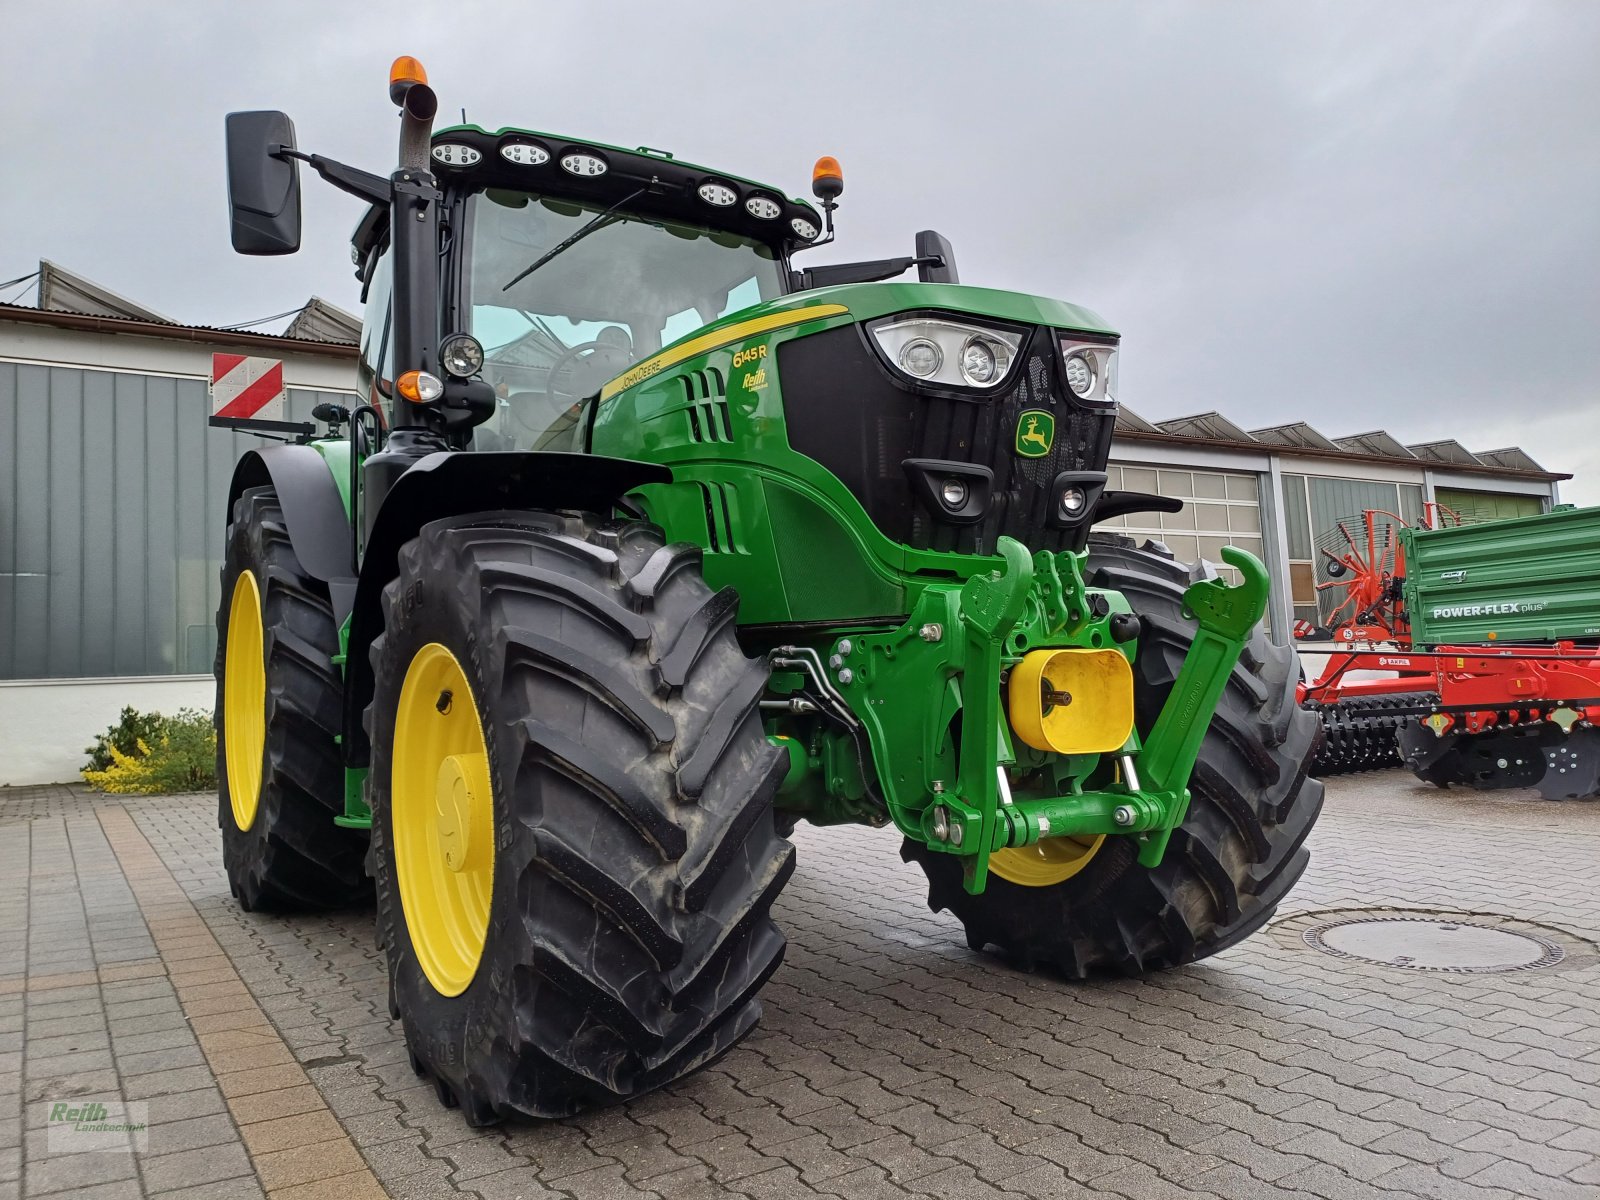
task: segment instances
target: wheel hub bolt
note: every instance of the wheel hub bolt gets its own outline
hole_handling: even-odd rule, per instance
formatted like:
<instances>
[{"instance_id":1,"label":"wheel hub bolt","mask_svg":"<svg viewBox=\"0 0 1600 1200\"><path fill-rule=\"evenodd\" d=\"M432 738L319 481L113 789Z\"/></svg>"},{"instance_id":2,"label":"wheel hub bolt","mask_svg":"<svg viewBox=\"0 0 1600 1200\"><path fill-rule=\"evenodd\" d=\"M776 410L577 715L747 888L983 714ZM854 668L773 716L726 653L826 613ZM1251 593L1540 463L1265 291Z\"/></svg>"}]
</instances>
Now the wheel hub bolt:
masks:
<instances>
[{"instance_id":1,"label":"wheel hub bolt","mask_svg":"<svg viewBox=\"0 0 1600 1200\"><path fill-rule=\"evenodd\" d=\"M1121 827L1131 826L1136 821L1136 814L1132 806L1122 805L1116 808L1112 814L1114 823Z\"/></svg>"}]
</instances>

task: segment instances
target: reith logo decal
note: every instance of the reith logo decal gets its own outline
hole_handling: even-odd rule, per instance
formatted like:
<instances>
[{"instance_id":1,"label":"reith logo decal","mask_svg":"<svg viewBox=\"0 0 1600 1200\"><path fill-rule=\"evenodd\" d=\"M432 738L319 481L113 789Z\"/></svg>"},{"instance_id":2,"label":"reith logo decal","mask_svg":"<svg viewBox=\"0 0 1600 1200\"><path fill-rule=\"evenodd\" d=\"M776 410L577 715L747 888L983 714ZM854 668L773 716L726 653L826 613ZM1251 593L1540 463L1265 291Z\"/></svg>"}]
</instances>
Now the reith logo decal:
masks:
<instances>
[{"instance_id":1,"label":"reith logo decal","mask_svg":"<svg viewBox=\"0 0 1600 1200\"><path fill-rule=\"evenodd\" d=\"M1055 418L1051 413L1041 410L1027 410L1019 415L1015 443L1015 453L1023 457L1036 458L1046 456L1052 448L1055 428Z\"/></svg>"}]
</instances>

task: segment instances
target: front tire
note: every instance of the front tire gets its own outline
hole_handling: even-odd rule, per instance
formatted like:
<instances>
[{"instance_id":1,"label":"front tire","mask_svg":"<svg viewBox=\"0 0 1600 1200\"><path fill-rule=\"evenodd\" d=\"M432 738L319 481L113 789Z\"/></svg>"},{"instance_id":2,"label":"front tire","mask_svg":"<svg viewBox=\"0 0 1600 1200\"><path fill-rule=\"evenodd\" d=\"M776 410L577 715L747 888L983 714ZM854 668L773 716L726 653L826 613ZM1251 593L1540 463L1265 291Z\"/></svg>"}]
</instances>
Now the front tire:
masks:
<instances>
[{"instance_id":1,"label":"front tire","mask_svg":"<svg viewBox=\"0 0 1600 1200\"><path fill-rule=\"evenodd\" d=\"M1020 967L1051 969L1074 979L1102 973L1133 975L1203 959L1245 939L1267 921L1310 861L1303 844L1321 810L1323 784L1306 776L1320 736L1317 718L1296 705L1297 670L1292 649L1273 645L1259 628L1247 644L1218 705L1191 777L1191 803L1158 868L1140 866L1132 838L1109 836L1086 853L1070 847L1036 876L1043 886L1026 886L991 873L982 895L965 893L958 859L907 839L901 856L922 866L929 878L929 906L949 910L962 922L972 949L993 945ZM1181 615L1189 571L1169 558L1120 539L1093 542L1086 574L1091 586L1121 591L1144 624L1134 668L1136 726L1148 732L1170 692L1194 634L1195 622Z\"/></svg>"},{"instance_id":2,"label":"front tire","mask_svg":"<svg viewBox=\"0 0 1600 1200\"><path fill-rule=\"evenodd\" d=\"M576 515L502 511L434 521L402 549L397 577L384 592L385 630L371 648L376 690L368 715L379 928L388 957L392 1008L403 1023L414 1066L475 1125L513 1116L555 1117L644 1093L705 1064L735 1045L760 1016L756 993L781 960L785 941L769 917L771 904L793 870L793 848L775 834L771 805L785 765L762 731L756 705L766 685L766 668L744 656L733 637L734 593L711 593L698 576L699 550L663 544L658 531L644 524L605 525Z\"/></svg>"},{"instance_id":3,"label":"front tire","mask_svg":"<svg viewBox=\"0 0 1600 1200\"><path fill-rule=\"evenodd\" d=\"M344 907L362 900L370 889L362 866L366 837L333 823L344 810L343 766L338 744L342 703L341 678L332 658L339 652L338 630L326 588L305 571L294 552L273 487L247 489L237 500L229 523L218 618L216 727L217 737L218 816L229 888L243 909L288 911Z\"/></svg>"}]
</instances>

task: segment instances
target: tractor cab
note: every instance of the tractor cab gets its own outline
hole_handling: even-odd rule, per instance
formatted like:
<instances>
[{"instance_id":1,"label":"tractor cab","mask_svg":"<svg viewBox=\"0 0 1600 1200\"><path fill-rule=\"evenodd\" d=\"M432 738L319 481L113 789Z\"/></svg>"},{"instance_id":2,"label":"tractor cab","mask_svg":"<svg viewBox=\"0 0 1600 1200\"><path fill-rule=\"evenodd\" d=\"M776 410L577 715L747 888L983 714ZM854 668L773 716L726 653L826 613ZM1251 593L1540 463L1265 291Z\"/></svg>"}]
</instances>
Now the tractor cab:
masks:
<instances>
[{"instance_id":1,"label":"tractor cab","mask_svg":"<svg viewBox=\"0 0 1600 1200\"><path fill-rule=\"evenodd\" d=\"M676 159L668 152L642 147L634 150L518 128L492 131L463 124L433 134L428 162L441 194L441 372L444 379L477 380L491 389L494 399L462 448L497 450L583 450L582 403L615 377L681 339L732 314L808 287L883 279L916 267L923 281L955 282L949 243L932 232L919 234L917 256L796 270L791 256L832 240L832 213L843 185L837 160L820 159L812 179L824 213L767 185ZM396 410L390 319L393 287L389 205L375 203L357 229L351 245L368 312L362 350L361 386L392 427L406 425L409 414Z\"/></svg>"},{"instance_id":2,"label":"tractor cab","mask_svg":"<svg viewBox=\"0 0 1600 1200\"><path fill-rule=\"evenodd\" d=\"M789 254L820 236L816 211L774 189L676 160L661 151L628 150L527 131L458 127L435 134L430 156L444 196L444 327L440 364L444 378L478 378L493 392L493 409L472 434L472 449L580 449L578 412L604 383L667 345L733 312L779 297L791 288ZM353 247L365 287L368 317L362 357L363 386L385 409L391 426L397 424L390 347L384 327L391 307L392 270L386 209L376 208L358 229Z\"/></svg>"}]
</instances>

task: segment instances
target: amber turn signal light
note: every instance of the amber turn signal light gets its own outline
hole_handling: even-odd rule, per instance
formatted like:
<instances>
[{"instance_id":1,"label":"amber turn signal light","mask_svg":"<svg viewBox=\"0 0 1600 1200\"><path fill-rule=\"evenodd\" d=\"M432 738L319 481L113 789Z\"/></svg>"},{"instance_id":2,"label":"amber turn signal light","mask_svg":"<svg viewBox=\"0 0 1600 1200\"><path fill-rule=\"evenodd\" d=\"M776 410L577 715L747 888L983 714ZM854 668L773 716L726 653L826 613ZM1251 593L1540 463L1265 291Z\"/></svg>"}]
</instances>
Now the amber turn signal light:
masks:
<instances>
[{"instance_id":1,"label":"amber turn signal light","mask_svg":"<svg viewBox=\"0 0 1600 1200\"><path fill-rule=\"evenodd\" d=\"M396 389L403 398L414 403L427 403L439 398L443 391L443 383L435 376L426 372L411 371L402 374L396 382Z\"/></svg>"}]
</instances>

